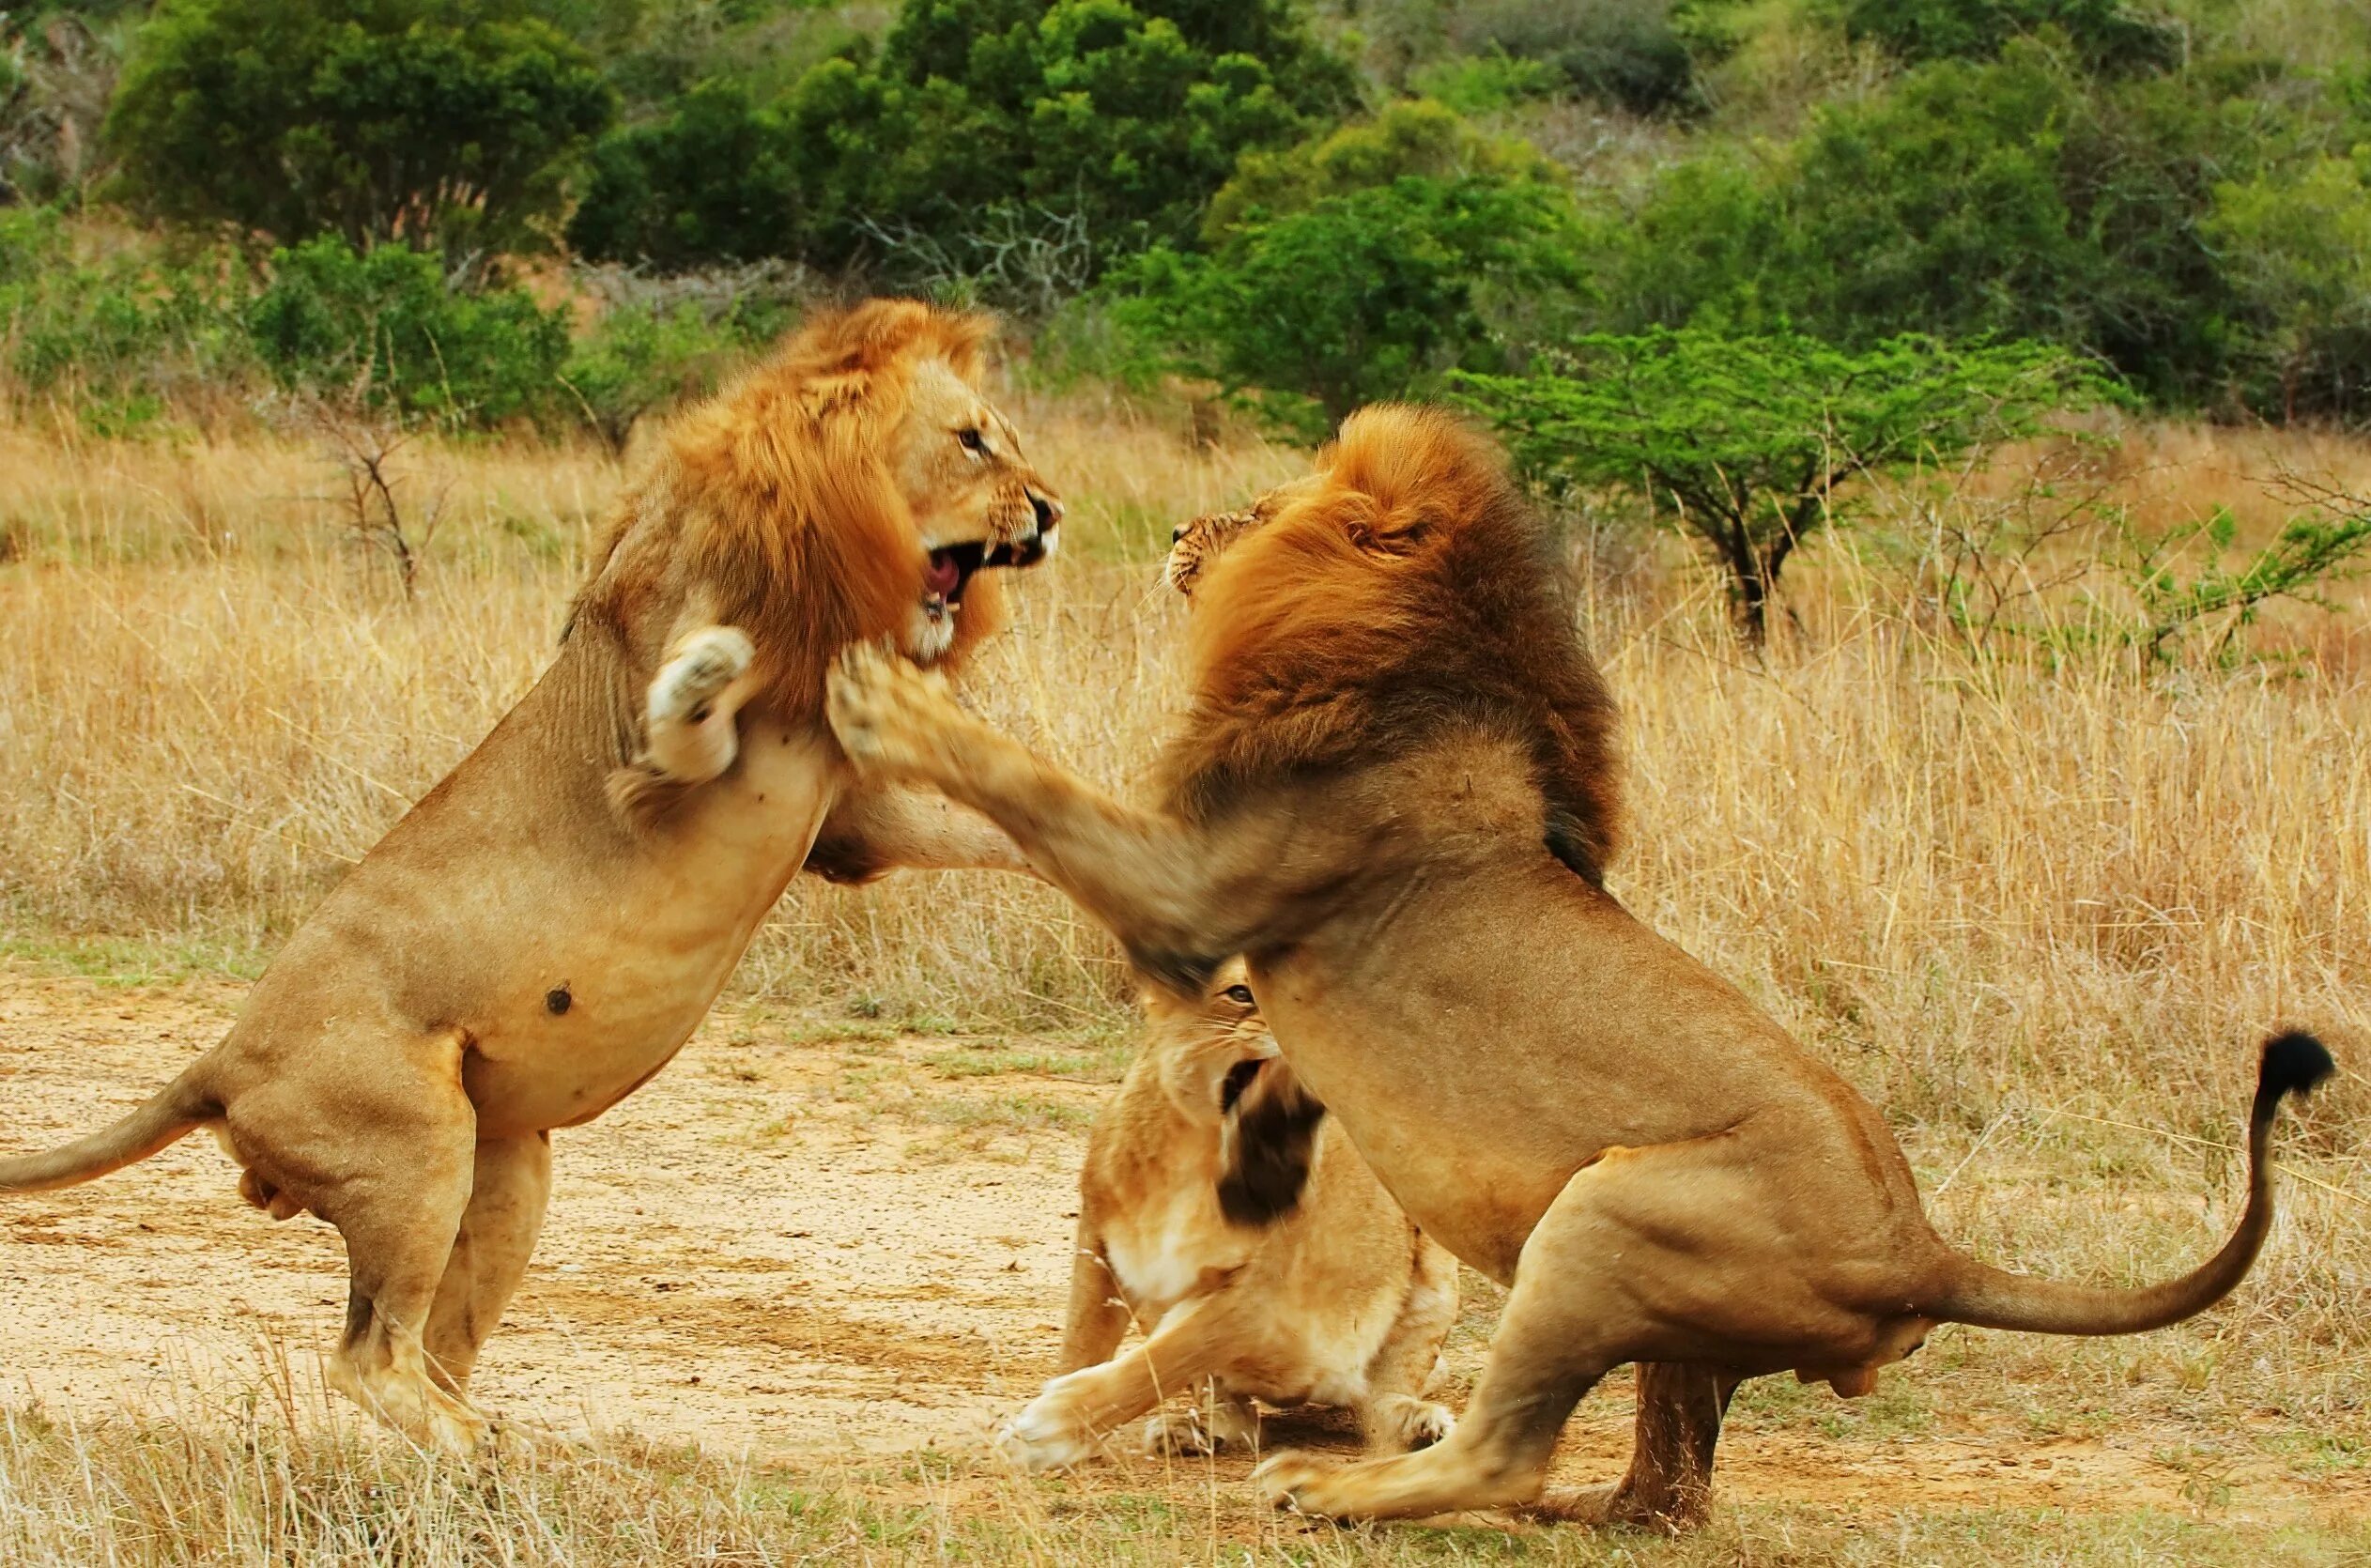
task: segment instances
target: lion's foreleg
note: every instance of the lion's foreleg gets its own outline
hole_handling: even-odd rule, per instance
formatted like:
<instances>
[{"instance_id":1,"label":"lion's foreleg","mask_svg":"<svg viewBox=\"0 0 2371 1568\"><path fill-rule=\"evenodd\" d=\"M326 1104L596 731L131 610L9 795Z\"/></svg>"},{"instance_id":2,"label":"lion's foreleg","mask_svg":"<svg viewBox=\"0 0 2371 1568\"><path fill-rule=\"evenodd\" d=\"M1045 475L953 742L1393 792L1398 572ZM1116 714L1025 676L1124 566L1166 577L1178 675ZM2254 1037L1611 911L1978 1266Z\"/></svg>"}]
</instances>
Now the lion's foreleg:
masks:
<instances>
[{"instance_id":1,"label":"lion's foreleg","mask_svg":"<svg viewBox=\"0 0 2371 1568\"><path fill-rule=\"evenodd\" d=\"M1262 823L1223 831L1126 807L962 712L934 679L868 648L846 652L829 688L829 717L846 753L867 776L925 784L988 817L1022 849L1038 871L1116 933L1148 975L1190 995L1224 959L1253 948L1308 877L1308 863L1328 853L1319 822Z\"/></svg>"},{"instance_id":2,"label":"lion's foreleg","mask_svg":"<svg viewBox=\"0 0 2371 1568\"><path fill-rule=\"evenodd\" d=\"M1202 1298L1172 1312L1144 1344L1116 1359L1051 1379L1039 1395L1004 1425L998 1437L999 1448L1018 1464L1034 1470L1073 1465L1092 1455L1102 1437L1149 1412L1172 1396L1196 1391L1212 1376L1223 1373L1242 1343L1257 1331L1230 1299L1222 1296Z\"/></svg>"},{"instance_id":3,"label":"lion's foreleg","mask_svg":"<svg viewBox=\"0 0 2371 1568\"><path fill-rule=\"evenodd\" d=\"M739 749L734 716L753 691L754 644L738 627L705 624L679 637L647 690L642 763L673 783L695 784L714 779L731 766Z\"/></svg>"},{"instance_id":4,"label":"lion's foreleg","mask_svg":"<svg viewBox=\"0 0 2371 1568\"><path fill-rule=\"evenodd\" d=\"M1132 1318L1099 1237L1084 1218L1077 1232L1072 1256L1070 1284L1060 1365L1066 1375L1110 1360L1123 1340Z\"/></svg>"},{"instance_id":5,"label":"lion's foreleg","mask_svg":"<svg viewBox=\"0 0 2371 1568\"><path fill-rule=\"evenodd\" d=\"M864 884L895 869L982 869L1034 874L1034 868L1010 838L985 818L937 794L895 787L861 786L840 801L824 821L803 869L838 884Z\"/></svg>"}]
</instances>

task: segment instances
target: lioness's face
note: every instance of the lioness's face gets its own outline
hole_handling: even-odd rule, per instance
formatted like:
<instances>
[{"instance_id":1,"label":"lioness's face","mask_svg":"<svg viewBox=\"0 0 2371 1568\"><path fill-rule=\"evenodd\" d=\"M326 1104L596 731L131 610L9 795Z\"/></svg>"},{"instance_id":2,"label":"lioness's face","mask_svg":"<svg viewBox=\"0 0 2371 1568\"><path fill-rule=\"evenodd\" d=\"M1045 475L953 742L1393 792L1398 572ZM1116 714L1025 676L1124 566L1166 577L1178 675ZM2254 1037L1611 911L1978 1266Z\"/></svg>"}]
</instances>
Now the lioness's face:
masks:
<instances>
[{"instance_id":1,"label":"lioness's face","mask_svg":"<svg viewBox=\"0 0 2371 1568\"><path fill-rule=\"evenodd\" d=\"M1147 1049L1154 1053L1162 1085L1172 1100L1192 1119L1215 1126L1280 1053L1250 991L1241 961L1233 961L1217 971L1198 1003L1185 1003L1155 989L1148 993L1149 1030Z\"/></svg>"},{"instance_id":2,"label":"lioness's face","mask_svg":"<svg viewBox=\"0 0 2371 1568\"><path fill-rule=\"evenodd\" d=\"M951 647L964 591L975 574L987 568L1033 566L1055 549L1063 506L1022 453L1019 440L1008 421L941 360L925 361L915 373L908 410L896 438L894 469L928 557L905 650L916 662L929 663Z\"/></svg>"}]
</instances>

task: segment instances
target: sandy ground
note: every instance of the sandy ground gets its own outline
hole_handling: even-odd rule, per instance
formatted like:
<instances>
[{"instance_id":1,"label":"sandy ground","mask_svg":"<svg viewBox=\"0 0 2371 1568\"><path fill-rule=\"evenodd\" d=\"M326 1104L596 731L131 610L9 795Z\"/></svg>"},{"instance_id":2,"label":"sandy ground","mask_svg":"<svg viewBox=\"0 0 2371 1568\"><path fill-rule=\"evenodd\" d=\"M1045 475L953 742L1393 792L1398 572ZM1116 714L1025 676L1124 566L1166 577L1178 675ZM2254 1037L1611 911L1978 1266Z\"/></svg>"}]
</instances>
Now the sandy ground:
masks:
<instances>
[{"instance_id":1,"label":"sandy ground","mask_svg":"<svg viewBox=\"0 0 2371 1568\"><path fill-rule=\"evenodd\" d=\"M795 1464L819 1456L977 1450L992 1425L1053 1370L1084 1126L1106 1086L1033 1073L950 1076L947 1040L802 1041L728 1009L648 1086L595 1124L556 1135L554 1205L532 1271L481 1365L476 1389L489 1408L565 1430L619 1429ZM38 1401L55 1417L127 1403L174 1409L254 1397L279 1365L308 1389L343 1316L344 1258L335 1233L308 1218L276 1225L235 1197L233 1166L201 1135L108 1180L59 1194L8 1198L0 1218L0 1404ZM2244 1434L2132 1422L2096 1437L2055 1439L1976 1414L1921 1433L1854 1439L1763 1422L1724 1443L1720 1475L1725 1495L1937 1507L2211 1510L2221 1518L2371 1513L2371 1478L2347 1472L2309 1480L2255 1456ZM231 984L115 989L0 963L0 1145L54 1145L121 1113L217 1038L240 992ZM1609 1478L1628 1450L1626 1386L1609 1386L1573 1422L1557 1479L1577 1483ZM2188 1468L2159 1457L2195 1450L2201 1438L2231 1447L2205 1503ZM1461 1386L1476 1368L1485 1315L1453 1340L1452 1369ZM1301 1422L1278 1435L1339 1444L1339 1428ZM1161 1482L1151 1461L1116 1461L1144 1484Z\"/></svg>"}]
</instances>

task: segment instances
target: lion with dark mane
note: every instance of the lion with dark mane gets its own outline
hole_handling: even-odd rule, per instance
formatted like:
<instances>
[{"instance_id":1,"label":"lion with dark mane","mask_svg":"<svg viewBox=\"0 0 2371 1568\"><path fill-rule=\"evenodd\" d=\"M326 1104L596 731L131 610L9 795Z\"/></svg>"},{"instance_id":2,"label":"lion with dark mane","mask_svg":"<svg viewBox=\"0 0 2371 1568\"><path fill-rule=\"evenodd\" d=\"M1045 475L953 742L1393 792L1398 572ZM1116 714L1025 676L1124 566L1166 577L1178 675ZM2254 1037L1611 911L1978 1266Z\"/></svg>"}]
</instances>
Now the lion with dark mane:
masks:
<instances>
[{"instance_id":1,"label":"lion with dark mane","mask_svg":"<svg viewBox=\"0 0 2371 1568\"><path fill-rule=\"evenodd\" d=\"M1683 1525L1702 1517L1718 1421L1738 1378L1784 1371L1858 1395L1943 1321L2071 1335L2137 1332L2203 1312L2240 1283L2268 1233L2272 1210L2269 1138L2279 1101L2330 1071L2327 1052L2302 1034L2267 1042L2250 1118L2248 1202L2230 1238L2191 1273L2144 1289L2093 1288L2009 1273L1951 1249L1925 1219L1911 1171L1877 1110L1733 988L1638 922L1602 885L1617 836L1610 702L1582 650L1543 537L1488 443L1436 412L1380 407L1353 416L1309 484L1221 553L1193 592L1193 708L1165 759L1166 804L1148 812L1114 802L963 713L909 667L872 650L852 650L833 682L829 712L849 756L868 776L929 784L1003 826L1040 871L1116 932L1139 964L1186 993L1236 953L1286 1059L1423 1232L1510 1290L1479 1384L1451 1436L1421 1453L1340 1464L1278 1453L1257 1474L1277 1501L1316 1514L1381 1518L1540 1502L1554 1445L1576 1403L1613 1367L1642 1362L1638 1453L1621 1485L1571 1506L1593 1516Z\"/></svg>"},{"instance_id":2,"label":"lion with dark mane","mask_svg":"<svg viewBox=\"0 0 2371 1568\"><path fill-rule=\"evenodd\" d=\"M877 301L816 320L731 390L676 420L605 536L551 665L491 733L388 833L287 944L254 987L226 1038L115 1125L53 1152L0 1161L0 1191L66 1188L143 1159L206 1124L242 1168L240 1192L277 1218L315 1212L343 1233L352 1273L346 1328L330 1372L359 1402L424 1441L467 1450L487 1430L465 1396L472 1366L523 1274L546 1209L552 1130L591 1121L664 1067L706 1012L760 922L802 865L848 880L901 865L1026 868L1004 835L942 801L860 783L824 723L824 679L833 653L852 641L886 641L919 662L952 665L994 624L993 567L1028 565L1050 547L1060 510L978 387L986 321L909 301Z\"/></svg>"}]
</instances>

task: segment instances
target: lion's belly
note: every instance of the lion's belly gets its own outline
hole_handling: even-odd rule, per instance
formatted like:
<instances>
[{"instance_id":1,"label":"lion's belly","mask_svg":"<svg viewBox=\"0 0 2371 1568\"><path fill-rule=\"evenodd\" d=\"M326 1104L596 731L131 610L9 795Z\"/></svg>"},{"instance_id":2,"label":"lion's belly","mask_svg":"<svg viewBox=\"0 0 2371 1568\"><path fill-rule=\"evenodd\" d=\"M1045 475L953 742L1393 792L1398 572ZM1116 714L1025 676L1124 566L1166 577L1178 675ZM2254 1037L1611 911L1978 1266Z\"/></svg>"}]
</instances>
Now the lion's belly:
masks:
<instances>
[{"instance_id":1,"label":"lion's belly","mask_svg":"<svg viewBox=\"0 0 2371 1568\"><path fill-rule=\"evenodd\" d=\"M500 1136L578 1124L600 1115L663 1067L696 1029L733 970L758 926L803 861L829 803L829 765L821 749L762 735L749 737L746 766L706 787L652 854L592 876L577 893L542 911L531 939L515 944L499 967L502 981L464 1023L473 1042L463 1069L483 1136Z\"/></svg>"}]
</instances>

